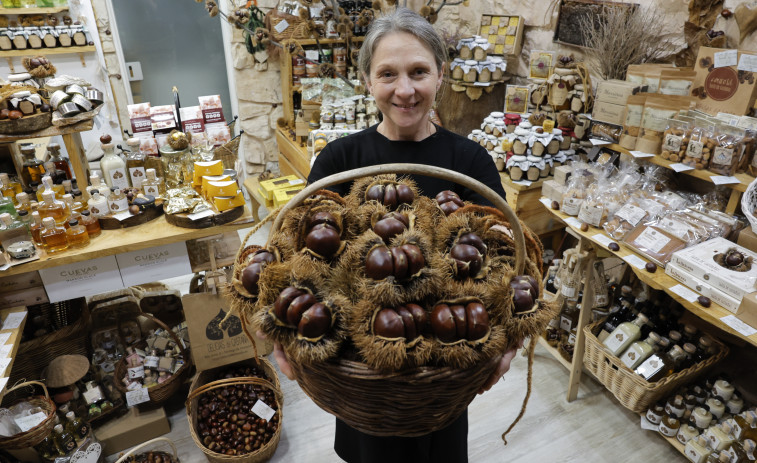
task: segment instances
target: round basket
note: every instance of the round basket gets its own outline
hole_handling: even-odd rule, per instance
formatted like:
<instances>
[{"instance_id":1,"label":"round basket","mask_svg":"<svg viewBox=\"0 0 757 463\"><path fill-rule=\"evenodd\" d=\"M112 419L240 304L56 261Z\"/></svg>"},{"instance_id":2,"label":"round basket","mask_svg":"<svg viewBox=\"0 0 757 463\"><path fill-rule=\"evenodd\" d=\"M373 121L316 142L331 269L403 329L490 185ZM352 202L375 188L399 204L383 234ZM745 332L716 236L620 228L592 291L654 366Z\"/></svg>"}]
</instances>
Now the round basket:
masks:
<instances>
[{"instance_id":1,"label":"round basket","mask_svg":"<svg viewBox=\"0 0 757 463\"><path fill-rule=\"evenodd\" d=\"M120 463L139 462L138 457L145 455L149 457L149 453L158 454L163 458L163 463L179 463L178 453L175 445L170 439L163 437L158 437L145 442L136 446L125 453L115 462ZM172 456L164 452L158 452L154 451L137 453L144 448L160 442L169 444L172 451ZM164 458L171 458L168 461ZM149 460L142 460L146 462Z\"/></svg>"},{"instance_id":2,"label":"round basket","mask_svg":"<svg viewBox=\"0 0 757 463\"><path fill-rule=\"evenodd\" d=\"M165 382L148 388L148 392L150 399L149 405L159 405L175 394L187 378L191 369L192 359L190 354L181 341L171 329L167 325L157 318L150 314L142 312L139 315L147 318L169 333L171 337L180 348L184 364L172 375ZM115 364L114 377L114 383L117 389L124 394L128 391L121 378L127 375L127 367L125 357L123 357Z\"/></svg>"},{"instance_id":3,"label":"round basket","mask_svg":"<svg viewBox=\"0 0 757 463\"><path fill-rule=\"evenodd\" d=\"M419 436L444 428L460 416L497 367L498 357L494 357L466 369L426 366L391 372L375 370L362 362L339 358L314 365L297 364L289 354L289 360L299 385L318 406L339 418L352 427L364 433L377 436ZM515 245L515 274L520 275L524 271L526 255L525 239L520 222L512 210L500 196L480 182L457 172L432 166L412 164L386 164L361 168L332 175L309 185L285 205L277 215L271 229L271 236L280 229L287 212L318 190L360 178L386 174L414 174L434 177L456 183L480 194L504 214L511 227ZM534 342L529 349L529 369L532 363ZM530 391L530 380L526 399Z\"/></svg>"},{"instance_id":4,"label":"round basket","mask_svg":"<svg viewBox=\"0 0 757 463\"><path fill-rule=\"evenodd\" d=\"M746 190L741 197L741 204L742 212L747 218L751 226L753 232L757 233L757 216L754 214L757 209L757 179L754 179L748 186Z\"/></svg>"},{"instance_id":5,"label":"round basket","mask_svg":"<svg viewBox=\"0 0 757 463\"><path fill-rule=\"evenodd\" d=\"M50 398L47 388L43 383L36 381L30 381L21 383L5 391L10 392L26 386L38 385L44 390L44 396L33 396L24 400L29 403L34 407L39 407L46 413L47 418L35 427L25 432L19 433L10 437L0 437L0 448L5 449L22 449L32 447L40 443L45 437L51 433L55 424L54 419L56 415L56 405Z\"/></svg>"},{"instance_id":6,"label":"round basket","mask_svg":"<svg viewBox=\"0 0 757 463\"><path fill-rule=\"evenodd\" d=\"M280 390L280 386L276 371L271 363L266 359L258 358L256 353L255 358L237 364L254 364L262 369L271 381L253 377L240 377L207 382L221 369L229 367L227 366L201 372L192 382L186 404L186 412L191 436L195 443L205 455L208 461L215 463L257 463L269 460L275 452L280 441L283 418L283 395ZM249 384L263 386L273 391L276 397L277 407L276 411L279 415L279 425L270 440L258 450L244 455L230 456L211 451L203 443L196 430L197 426L197 404L201 395L206 392L222 387L236 384Z\"/></svg>"}]
</instances>

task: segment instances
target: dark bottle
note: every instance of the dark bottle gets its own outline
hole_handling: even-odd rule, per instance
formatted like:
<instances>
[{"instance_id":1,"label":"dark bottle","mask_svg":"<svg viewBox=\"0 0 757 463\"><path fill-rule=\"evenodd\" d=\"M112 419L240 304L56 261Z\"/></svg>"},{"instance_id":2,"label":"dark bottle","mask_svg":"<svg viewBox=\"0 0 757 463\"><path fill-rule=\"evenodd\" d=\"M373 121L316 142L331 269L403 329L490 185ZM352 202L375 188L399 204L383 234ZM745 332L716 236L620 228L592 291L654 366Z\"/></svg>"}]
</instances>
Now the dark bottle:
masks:
<instances>
[{"instance_id":1,"label":"dark bottle","mask_svg":"<svg viewBox=\"0 0 757 463\"><path fill-rule=\"evenodd\" d=\"M602 326L601 330L598 336L598 340L601 342L622 323L631 320L633 315L632 308L634 301L632 290L629 286L623 286L621 289L622 294L615 303L611 314Z\"/></svg>"},{"instance_id":2,"label":"dark bottle","mask_svg":"<svg viewBox=\"0 0 757 463\"><path fill-rule=\"evenodd\" d=\"M61 155L60 150L60 145L56 143L50 143L47 148L50 155L50 161L54 163L55 167L65 172L67 179L72 179L73 177L70 166L69 161Z\"/></svg>"},{"instance_id":3,"label":"dark bottle","mask_svg":"<svg viewBox=\"0 0 757 463\"><path fill-rule=\"evenodd\" d=\"M667 353L655 353L646 360L634 371L649 382L655 382L663 378L672 374L680 369L680 365L687 355L680 346L675 345Z\"/></svg>"}]
</instances>

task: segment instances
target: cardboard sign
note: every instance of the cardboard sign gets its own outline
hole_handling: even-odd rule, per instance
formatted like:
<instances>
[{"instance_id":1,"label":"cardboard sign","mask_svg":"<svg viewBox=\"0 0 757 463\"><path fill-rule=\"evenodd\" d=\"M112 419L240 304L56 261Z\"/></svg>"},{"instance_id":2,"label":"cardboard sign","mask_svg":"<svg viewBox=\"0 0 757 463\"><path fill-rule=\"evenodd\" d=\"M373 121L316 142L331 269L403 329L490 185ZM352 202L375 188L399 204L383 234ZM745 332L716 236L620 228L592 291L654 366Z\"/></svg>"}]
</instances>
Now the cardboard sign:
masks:
<instances>
[{"instance_id":1,"label":"cardboard sign","mask_svg":"<svg viewBox=\"0 0 757 463\"><path fill-rule=\"evenodd\" d=\"M747 63L757 60L752 52L700 47L694 67L697 74L692 85L691 95L695 97L697 109L711 115L721 112L738 115L744 115L752 106L757 96L757 87L754 83L754 77L751 72L745 69L750 67ZM743 63L740 69L737 63Z\"/></svg>"},{"instance_id":2,"label":"cardboard sign","mask_svg":"<svg viewBox=\"0 0 757 463\"><path fill-rule=\"evenodd\" d=\"M177 276L186 275L192 273L184 241L170 244L137 251L127 252L116 256L124 286L131 286Z\"/></svg>"},{"instance_id":3,"label":"cardboard sign","mask_svg":"<svg viewBox=\"0 0 757 463\"><path fill-rule=\"evenodd\" d=\"M242 320L235 314L231 315L225 322L221 323L229 311L228 305L224 299L217 294L207 293L187 294L182 297L182 303L186 317L190 344L192 346L191 353L198 370L204 370L251 358L254 354L253 348L242 328ZM272 351L272 343L259 340L255 340L259 356L266 355Z\"/></svg>"},{"instance_id":4,"label":"cardboard sign","mask_svg":"<svg viewBox=\"0 0 757 463\"><path fill-rule=\"evenodd\" d=\"M114 290L123 288L123 284L116 260L114 256L103 257L47 269L43 269L39 271L49 299L52 303L84 296L90 296Z\"/></svg>"}]
</instances>

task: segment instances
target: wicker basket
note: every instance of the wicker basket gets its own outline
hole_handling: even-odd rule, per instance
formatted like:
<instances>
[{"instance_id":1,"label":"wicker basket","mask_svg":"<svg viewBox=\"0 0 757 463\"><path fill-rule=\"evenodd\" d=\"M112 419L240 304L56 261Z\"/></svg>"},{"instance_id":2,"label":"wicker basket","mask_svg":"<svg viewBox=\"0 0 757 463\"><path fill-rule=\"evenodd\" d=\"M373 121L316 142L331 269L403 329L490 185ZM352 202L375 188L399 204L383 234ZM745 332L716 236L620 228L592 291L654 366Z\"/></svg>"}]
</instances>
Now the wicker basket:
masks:
<instances>
[{"instance_id":1,"label":"wicker basket","mask_svg":"<svg viewBox=\"0 0 757 463\"><path fill-rule=\"evenodd\" d=\"M186 404L186 411L190 433L195 443L207 457L208 461L215 463L257 463L269 460L275 452L280 440L283 421L283 398L276 370L269 361L256 355L253 359L243 361L236 364L254 364L262 369L271 381L267 381L260 378L248 377L233 378L208 382L219 370L230 367L230 365L200 372L192 382ZM271 439L257 451L239 456L229 456L210 451L203 443L196 431L197 425L197 405L200 395L207 391L232 384L253 384L265 386L273 390L277 398L279 418L279 425Z\"/></svg>"},{"instance_id":2,"label":"wicker basket","mask_svg":"<svg viewBox=\"0 0 757 463\"><path fill-rule=\"evenodd\" d=\"M392 372L374 370L361 362L341 358L314 365L297 364L289 355L290 363L299 385L317 405L359 431L376 436L419 436L444 428L460 416L495 369L498 363L496 357L467 369L427 366ZM406 164L386 164L361 168L332 175L308 186L284 206L276 216L271 233L279 230L288 210L296 206L319 189L361 178L385 174L412 174L430 176L453 182L477 192L503 212L512 229L515 245L515 271L518 276L524 272L526 254L525 239L520 222L512 210L500 196L481 183L457 172L426 165ZM531 342L529 354L529 370L532 362L535 342ZM248 251L244 242L240 254ZM531 393L529 381L526 397Z\"/></svg>"},{"instance_id":3,"label":"wicker basket","mask_svg":"<svg viewBox=\"0 0 757 463\"><path fill-rule=\"evenodd\" d=\"M190 372L192 364L192 359L190 353L184 346L182 342L170 328L157 318L147 313L140 313L139 316L145 317L153 322L161 328L167 331L176 344L180 347L181 352L184 363L180 368L163 383L148 388L148 392L150 399L149 404L153 406L161 404L175 394L187 378ZM127 370L126 359L122 357L115 365L114 378L114 383L117 389L124 395L128 391L121 378L127 375Z\"/></svg>"},{"instance_id":4,"label":"wicker basket","mask_svg":"<svg viewBox=\"0 0 757 463\"><path fill-rule=\"evenodd\" d=\"M24 382L8 389L8 393L26 386L36 385L41 386L44 392L44 396L33 396L24 400L35 407L40 407L47 414L47 418L41 423L35 427L25 432L20 433L10 437L4 437L0 436L0 448L5 449L22 449L32 447L40 443L47 435L51 433L55 424L56 406L50 397L47 388L43 383L35 381Z\"/></svg>"},{"instance_id":5,"label":"wicker basket","mask_svg":"<svg viewBox=\"0 0 757 463\"><path fill-rule=\"evenodd\" d=\"M164 463L179 463L178 453L175 445L170 439L163 437L158 437L145 442L134 447L120 457L115 463L125 463L137 461L136 458L144 454L145 452L141 454L137 453L144 448L160 442L168 444L172 451L173 455L169 455L164 452L160 452ZM166 455L170 460L165 459ZM154 453L156 452L146 452L148 453Z\"/></svg>"},{"instance_id":6,"label":"wicker basket","mask_svg":"<svg viewBox=\"0 0 757 463\"><path fill-rule=\"evenodd\" d=\"M621 360L605 350L593 332L602 322L598 322L584 327L585 345L584 365L618 400L623 406L636 413L643 413L652 405L675 390L686 384L695 380L707 372L727 355L729 351L728 347L714 339L715 344L719 347L719 352L705 360L687 369L675 373L656 382L649 382L624 365Z\"/></svg>"},{"instance_id":7,"label":"wicker basket","mask_svg":"<svg viewBox=\"0 0 757 463\"><path fill-rule=\"evenodd\" d=\"M309 38L305 26L305 21L298 16L286 14L279 12L277 8L273 8L265 15L265 24L270 33L273 40L280 43L290 39L300 39ZM282 32L277 31L276 27L285 20L288 25Z\"/></svg>"},{"instance_id":8,"label":"wicker basket","mask_svg":"<svg viewBox=\"0 0 757 463\"><path fill-rule=\"evenodd\" d=\"M757 212L757 179L754 179L748 186L746 190L741 197L741 206L742 212L747 218L751 226L753 232L757 233L757 215L754 214Z\"/></svg>"}]
</instances>

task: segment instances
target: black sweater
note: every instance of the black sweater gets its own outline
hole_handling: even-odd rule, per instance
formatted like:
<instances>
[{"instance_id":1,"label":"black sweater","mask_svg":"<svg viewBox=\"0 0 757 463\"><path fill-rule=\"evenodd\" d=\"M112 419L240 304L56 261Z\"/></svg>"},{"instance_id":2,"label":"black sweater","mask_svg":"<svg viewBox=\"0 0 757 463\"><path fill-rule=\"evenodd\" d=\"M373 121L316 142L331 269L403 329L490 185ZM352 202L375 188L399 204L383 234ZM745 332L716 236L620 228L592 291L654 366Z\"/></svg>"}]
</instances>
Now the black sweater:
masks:
<instances>
[{"instance_id":1,"label":"black sweater","mask_svg":"<svg viewBox=\"0 0 757 463\"><path fill-rule=\"evenodd\" d=\"M312 183L331 174L366 166L391 163L410 163L432 165L462 173L481 182L505 198L505 193L496 167L491 157L483 147L461 136L437 126L434 134L421 141L391 141L376 130L377 126L373 126L365 130L330 142L317 157L308 178L308 182ZM423 195L431 197L444 190L453 190L464 200L479 204L490 205L488 201L473 191L450 182L426 176L410 176L415 180ZM341 184L329 188L343 196L349 192L350 184Z\"/></svg>"}]
</instances>

